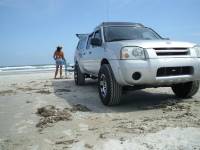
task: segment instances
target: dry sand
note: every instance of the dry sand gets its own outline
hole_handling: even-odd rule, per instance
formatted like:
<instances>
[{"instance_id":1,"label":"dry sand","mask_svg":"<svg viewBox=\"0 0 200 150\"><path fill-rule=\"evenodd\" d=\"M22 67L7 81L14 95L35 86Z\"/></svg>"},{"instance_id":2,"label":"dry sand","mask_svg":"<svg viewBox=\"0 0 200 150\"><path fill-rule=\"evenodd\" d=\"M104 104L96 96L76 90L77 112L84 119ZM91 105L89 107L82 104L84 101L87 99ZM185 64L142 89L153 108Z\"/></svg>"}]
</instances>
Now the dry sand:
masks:
<instances>
[{"instance_id":1,"label":"dry sand","mask_svg":"<svg viewBox=\"0 0 200 150\"><path fill-rule=\"evenodd\" d=\"M123 103L120 106L110 107L103 106L98 96L96 81L88 80L86 85L81 87L75 86L73 79L66 79L56 80L52 79L53 73L34 73L30 74L6 75L0 75L0 150L55 150L70 149L119 150L125 150L134 149L132 150L165 149L170 150L175 149L180 150L200 149L200 91L192 99L176 99L170 88L166 88L148 89L126 93L123 99Z\"/></svg>"}]
</instances>

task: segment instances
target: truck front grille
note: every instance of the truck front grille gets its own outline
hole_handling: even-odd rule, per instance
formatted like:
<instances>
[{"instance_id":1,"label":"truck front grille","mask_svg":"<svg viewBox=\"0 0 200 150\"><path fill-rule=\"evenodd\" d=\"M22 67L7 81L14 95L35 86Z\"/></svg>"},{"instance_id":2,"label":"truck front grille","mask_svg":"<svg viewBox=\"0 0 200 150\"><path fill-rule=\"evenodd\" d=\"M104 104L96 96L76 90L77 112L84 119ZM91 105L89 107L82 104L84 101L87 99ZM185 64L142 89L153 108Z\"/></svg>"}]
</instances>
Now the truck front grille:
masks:
<instances>
[{"instance_id":1,"label":"truck front grille","mask_svg":"<svg viewBox=\"0 0 200 150\"><path fill-rule=\"evenodd\" d=\"M189 53L189 49L187 48L154 48L155 52L156 52L157 56L170 56L177 55L175 56L180 55L188 55Z\"/></svg>"},{"instance_id":2,"label":"truck front grille","mask_svg":"<svg viewBox=\"0 0 200 150\"><path fill-rule=\"evenodd\" d=\"M193 68L194 67L188 66L185 66L181 67L163 67L158 69L157 72L157 77L172 76L188 75L192 75L194 71Z\"/></svg>"}]
</instances>

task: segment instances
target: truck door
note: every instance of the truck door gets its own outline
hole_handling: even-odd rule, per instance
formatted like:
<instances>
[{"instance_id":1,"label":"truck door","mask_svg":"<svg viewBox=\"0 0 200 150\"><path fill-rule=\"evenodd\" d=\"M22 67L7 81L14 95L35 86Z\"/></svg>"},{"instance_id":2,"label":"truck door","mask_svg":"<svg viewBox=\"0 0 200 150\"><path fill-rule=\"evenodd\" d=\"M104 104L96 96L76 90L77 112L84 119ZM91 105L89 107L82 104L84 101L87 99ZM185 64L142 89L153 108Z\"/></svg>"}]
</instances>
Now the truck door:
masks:
<instances>
[{"instance_id":1,"label":"truck door","mask_svg":"<svg viewBox=\"0 0 200 150\"><path fill-rule=\"evenodd\" d=\"M79 37L79 42L77 46L77 50L75 56L76 54L77 61L79 62L79 66L81 70L85 72L85 67L84 63L86 58L85 59L86 55L85 57L86 45L88 37L88 34L77 34L78 39Z\"/></svg>"},{"instance_id":2,"label":"truck door","mask_svg":"<svg viewBox=\"0 0 200 150\"><path fill-rule=\"evenodd\" d=\"M86 46L86 48L82 53L83 60L82 58L82 60L85 71L89 73L90 74L92 69L92 65L93 65L91 61L92 58L91 55L92 44L91 46L90 42L93 36L93 33L89 35L88 38Z\"/></svg>"},{"instance_id":3,"label":"truck door","mask_svg":"<svg viewBox=\"0 0 200 150\"><path fill-rule=\"evenodd\" d=\"M89 62L88 60L89 66L88 64L89 68L89 71L96 75L98 75L99 70L100 68L100 64L104 53L104 49L103 46L94 46L90 44L90 48L88 50L88 56ZM102 42L102 38L101 31L102 30L98 29L94 32L94 34L93 38L97 38L101 40Z\"/></svg>"}]
</instances>

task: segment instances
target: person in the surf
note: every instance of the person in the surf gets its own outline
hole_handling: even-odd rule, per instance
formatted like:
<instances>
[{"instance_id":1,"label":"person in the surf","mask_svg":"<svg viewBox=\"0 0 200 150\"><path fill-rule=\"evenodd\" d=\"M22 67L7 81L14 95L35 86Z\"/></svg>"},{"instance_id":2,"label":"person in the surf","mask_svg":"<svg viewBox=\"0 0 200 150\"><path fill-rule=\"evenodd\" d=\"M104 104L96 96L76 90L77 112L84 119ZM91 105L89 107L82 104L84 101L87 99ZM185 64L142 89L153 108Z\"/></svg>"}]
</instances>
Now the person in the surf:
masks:
<instances>
[{"instance_id":1,"label":"person in the surf","mask_svg":"<svg viewBox=\"0 0 200 150\"><path fill-rule=\"evenodd\" d=\"M56 63L56 67L54 79L56 79L58 72L59 68L60 70L60 78L62 78L62 67L65 63L66 61L64 57L64 52L62 51L62 47L60 46L58 46L54 53L53 57Z\"/></svg>"}]
</instances>

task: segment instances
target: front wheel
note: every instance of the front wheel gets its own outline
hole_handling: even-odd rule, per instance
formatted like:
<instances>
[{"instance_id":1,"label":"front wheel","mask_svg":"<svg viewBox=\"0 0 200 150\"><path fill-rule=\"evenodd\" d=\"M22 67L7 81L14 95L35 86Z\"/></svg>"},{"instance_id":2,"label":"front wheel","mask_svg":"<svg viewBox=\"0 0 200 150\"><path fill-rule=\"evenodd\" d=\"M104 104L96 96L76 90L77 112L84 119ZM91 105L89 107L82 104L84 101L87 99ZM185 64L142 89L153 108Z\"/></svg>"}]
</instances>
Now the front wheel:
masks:
<instances>
[{"instance_id":1,"label":"front wheel","mask_svg":"<svg viewBox=\"0 0 200 150\"><path fill-rule=\"evenodd\" d=\"M76 64L74 70L74 76L75 84L78 85L84 85L85 83L85 77L83 73L81 71L78 64Z\"/></svg>"},{"instance_id":2,"label":"front wheel","mask_svg":"<svg viewBox=\"0 0 200 150\"><path fill-rule=\"evenodd\" d=\"M199 81L191 81L193 82L182 83L173 85L172 88L173 91L177 97L183 98L187 98L191 97L197 93L199 88Z\"/></svg>"},{"instance_id":3,"label":"front wheel","mask_svg":"<svg viewBox=\"0 0 200 150\"><path fill-rule=\"evenodd\" d=\"M112 70L109 64L103 64L100 69L100 71L98 77L98 87L99 95L103 104L106 105L113 106L111 105L116 105L120 104L122 92L122 88L117 82L114 77Z\"/></svg>"}]
</instances>

